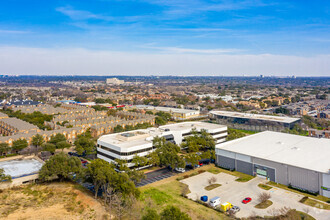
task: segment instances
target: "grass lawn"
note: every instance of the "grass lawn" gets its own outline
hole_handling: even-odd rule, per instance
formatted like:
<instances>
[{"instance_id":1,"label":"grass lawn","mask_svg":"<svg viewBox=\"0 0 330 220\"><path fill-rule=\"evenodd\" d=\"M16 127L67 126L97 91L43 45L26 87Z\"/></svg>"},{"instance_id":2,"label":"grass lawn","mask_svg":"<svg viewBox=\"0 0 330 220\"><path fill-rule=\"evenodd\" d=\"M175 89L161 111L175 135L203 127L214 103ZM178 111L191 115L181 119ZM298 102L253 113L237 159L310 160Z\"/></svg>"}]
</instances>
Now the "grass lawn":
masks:
<instances>
[{"instance_id":1,"label":"grass lawn","mask_svg":"<svg viewBox=\"0 0 330 220\"><path fill-rule=\"evenodd\" d=\"M214 189L222 185L220 184L213 184L206 186L204 189L209 191Z\"/></svg>"},{"instance_id":2,"label":"grass lawn","mask_svg":"<svg viewBox=\"0 0 330 220\"><path fill-rule=\"evenodd\" d=\"M143 207L148 207L154 209L159 213L168 205L173 205L179 208L184 212L188 214L192 219L228 219L230 218L210 208L204 206L181 196L182 190L186 185L175 180L177 176L174 176L142 187L140 188L141 192L141 197L140 201L143 205ZM140 211L143 212L143 210Z\"/></svg>"},{"instance_id":3,"label":"grass lawn","mask_svg":"<svg viewBox=\"0 0 330 220\"><path fill-rule=\"evenodd\" d=\"M236 179L236 181L241 182L246 182L254 178L254 176L250 176L250 175L235 171L231 171L223 169L218 167L212 166L211 168L207 170L209 172L214 174L218 174L222 172L225 173L238 177L238 179Z\"/></svg>"},{"instance_id":4,"label":"grass lawn","mask_svg":"<svg viewBox=\"0 0 330 220\"><path fill-rule=\"evenodd\" d=\"M286 190L300 194L314 199L326 202L330 201L330 199L321 195L317 195L317 196L302 192L288 187L288 186L281 184L273 182L272 183L271 181L266 184L269 185L284 189Z\"/></svg>"},{"instance_id":5,"label":"grass lawn","mask_svg":"<svg viewBox=\"0 0 330 220\"><path fill-rule=\"evenodd\" d=\"M269 200L265 200L267 201L260 203L256 205L255 204L255 208L261 209L265 209L272 205L273 203L273 202Z\"/></svg>"},{"instance_id":6,"label":"grass lawn","mask_svg":"<svg viewBox=\"0 0 330 220\"><path fill-rule=\"evenodd\" d=\"M315 218L314 218L308 214L300 211L296 211L296 213L298 213L300 215L301 219L308 220L315 220Z\"/></svg>"},{"instance_id":7,"label":"grass lawn","mask_svg":"<svg viewBox=\"0 0 330 220\"><path fill-rule=\"evenodd\" d=\"M273 187L263 184L259 183L261 184L258 184L258 188L259 187L265 190L269 190Z\"/></svg>"},{"instance_id":8,"label":"grass lawn","mask_svg":"<svg viewBox=\"0 0 330 220\"><path fill-rule=\"evenodd\" d=\"M321 209L323 209L330 210L330 205L325 203L321 202L318 201L313 199L307 198L308 199L304 199L304 201L302 203L307 205Z\"/></svg>"},{"instance_id":9,"label":"grass lawn","mask_svg":"<svg viewBox=\"0 0 330 220\"><path fill-rule=\"evenodd\" d=\"M254 131L239 129L233 129L239 131L240 131L247 134L253 134L260 133L258 131Z\"/></svg>"}]
</instances>

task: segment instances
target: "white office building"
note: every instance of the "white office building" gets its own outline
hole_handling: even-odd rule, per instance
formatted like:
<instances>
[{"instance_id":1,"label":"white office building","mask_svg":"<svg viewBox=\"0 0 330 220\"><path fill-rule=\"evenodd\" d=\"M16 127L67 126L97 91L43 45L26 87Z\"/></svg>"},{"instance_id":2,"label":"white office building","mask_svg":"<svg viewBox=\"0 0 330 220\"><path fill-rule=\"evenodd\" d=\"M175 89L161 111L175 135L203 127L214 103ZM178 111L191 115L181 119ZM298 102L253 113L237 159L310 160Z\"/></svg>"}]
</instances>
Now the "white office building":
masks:
<instances>
[{"instance_id":1,"label":"white office building","mask_svg":"<svg viewBox=\"0 0 330 220\"><path fill-rule=\"evenodd\" d=\"M227 136L227 126L202 122L184 122L182 123L172 124L158 127L160 128L151 128L118 133L101 136L97 142L97 157L109 162L114 162L115 159L120 159L128 161L128 166L130 167L135 165L131 161L135 155L142 156L146 156L156 148L153 145L153 137L163 137L167 140L180 145L185 137L191 134L192 130L200 131L204 129L213 136L217 144L224 142Z\"/></svg>"}]
</instances>

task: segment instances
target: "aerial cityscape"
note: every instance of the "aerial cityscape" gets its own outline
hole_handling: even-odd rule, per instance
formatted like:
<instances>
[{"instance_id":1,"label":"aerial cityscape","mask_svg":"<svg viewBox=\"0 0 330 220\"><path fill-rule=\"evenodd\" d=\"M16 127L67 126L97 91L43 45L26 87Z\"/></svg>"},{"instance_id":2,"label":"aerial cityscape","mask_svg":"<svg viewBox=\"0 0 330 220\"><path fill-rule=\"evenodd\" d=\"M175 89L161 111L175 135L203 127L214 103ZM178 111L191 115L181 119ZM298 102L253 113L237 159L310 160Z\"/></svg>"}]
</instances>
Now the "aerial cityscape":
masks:
<instances>
[{"instance_id":1,"label":"aerial cityscape","mask_svg":"<svg viewBox=\"0 0 330 220\"><path fill-rule=\"evenodd\" d=\"M16 0L1 2L0 14L0 219L9 219L184 220L211 219L330 220L330 2L323 1L203 0L106 0L84 1L62 0L47 1L35 0L28 1Z\"/></svg>"}]
</instances>

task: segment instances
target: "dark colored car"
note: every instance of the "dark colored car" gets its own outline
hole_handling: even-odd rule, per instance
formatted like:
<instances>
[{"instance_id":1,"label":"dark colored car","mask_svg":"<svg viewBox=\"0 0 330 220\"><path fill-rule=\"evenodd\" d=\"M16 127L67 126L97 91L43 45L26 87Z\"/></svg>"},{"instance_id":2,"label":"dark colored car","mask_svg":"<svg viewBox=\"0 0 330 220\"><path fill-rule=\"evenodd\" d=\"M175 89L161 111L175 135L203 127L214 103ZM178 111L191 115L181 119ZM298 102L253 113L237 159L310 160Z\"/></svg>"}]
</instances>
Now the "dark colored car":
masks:
<instances>
[{"instance_id":1,"label":"dark colored car","mask_svg":"<svg viewBox=\"0 0 330 220\"><path fill-rule=\"evenodd\" d=\"M253 200L249 197L246 197L246 198L242 200L242 203L246 204L252 201Z\"/></svg>"}]
</instances>

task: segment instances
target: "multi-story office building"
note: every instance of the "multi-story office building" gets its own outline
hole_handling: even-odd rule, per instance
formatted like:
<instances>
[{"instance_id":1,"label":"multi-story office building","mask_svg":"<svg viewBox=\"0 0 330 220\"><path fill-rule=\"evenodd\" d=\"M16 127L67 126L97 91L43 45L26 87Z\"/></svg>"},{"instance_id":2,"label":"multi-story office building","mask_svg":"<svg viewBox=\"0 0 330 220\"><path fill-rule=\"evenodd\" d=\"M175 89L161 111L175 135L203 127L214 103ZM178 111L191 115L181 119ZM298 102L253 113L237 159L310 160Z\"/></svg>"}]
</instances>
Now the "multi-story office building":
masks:
<instances>
[{"instance_id":1,"label":"multi-story office building","mask_svg":"<svg viewBox=\"0 0 330 220\"><path fill-rule=\"evenodd\" d=\"M200 131L204 128L215 139L217 144L224 142L227 136L227 127L222 125L200 122L184 122L182 123L172 124L159 127L160 128L151 128L119 133L106 135L100 137L97 142L97 157L105 160L109 162L114 162L115 159L127 160L129 168L130 167L135 165L131 161L135 155L141 156L145 156L154 150L153 141L154 137L164 137L168 141L174 142L179 145L187 135L191 135L192 130Z\"/></svg>"},{"instance_id":2,"label":"multi-story office building","mask_svg":"<svg viewBox=\"0 0 330 220\"><path fill-rule=\"evenodd\" d=\"M158 106L142 105L136 105L138 106L134 106L138 109L142 109L146 111L151 111L155 113L158 112L165 112L170 113L173 119L176 120L183 120L192 119L200 117L200 112L199 110L185 109L180 108L162 107Z\"/></svg>"},{"instance_id":3,"label":"multi-story office building","mask_svg":"<svg viewBox=\"0 0 330 220\"><path fill-rule=\"evenodd\" d=\"M293 128L295 124L300 122L300 118L284 117L269 115L254 114L246 113L235 112L225 111L210 111L210 118L215 119L219 124L223 124L233 128L249 130L260 131L264 131L268 130L275 131L281 131L285 129L289 129Z\"/></svg>"}]
</instances>

